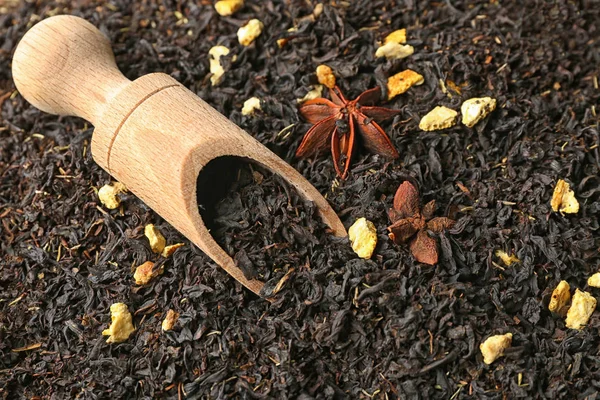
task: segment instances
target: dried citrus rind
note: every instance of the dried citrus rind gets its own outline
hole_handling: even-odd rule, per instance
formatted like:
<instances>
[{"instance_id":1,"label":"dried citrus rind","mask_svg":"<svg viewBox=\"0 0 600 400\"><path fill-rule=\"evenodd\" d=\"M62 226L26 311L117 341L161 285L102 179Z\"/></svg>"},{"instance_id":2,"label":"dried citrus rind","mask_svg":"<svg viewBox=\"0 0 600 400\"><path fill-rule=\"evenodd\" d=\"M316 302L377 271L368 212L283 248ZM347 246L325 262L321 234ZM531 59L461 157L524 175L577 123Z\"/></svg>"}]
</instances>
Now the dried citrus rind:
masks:
<instances>
[{"instance_id":1,"label":"dried citrus rind","mask_svg":"<svg viewBox=\"0 0 600 400\"><path fill-rule=\"evenodd\" d=\"M472 98L465 101L461 107L462 123L468 127L472 127L492 112L496 107L496 100L489 97L484 97L482 98Z\"/></svg>"},{"instance_id":2,"label":"dried citrus rind","mask_svg":"<svg viewBox=\"0 0 600 400\"><path fill-rule=\"evenodd\" d=\"M102 335L107 335L110 337L105 341L108 343L120 343L126 341L135 330L135 329L132 323L132 317L127 306L123 303L115 303L110 306L111 318L111 323L109 327L102 332Z\"/></svg>"},{"instance_id":3,"label":"dried citrus rind","mask_svg":"<svg viewBox=\"0 0 600 400\"><path fill-rule=\"evenodd\" d=\"M404 93L413 86L420 85L424 82L423 76L412 70L408 69L396 74L388 78L387 85L388 96L388 100L390 100L396 96L400 94Z\"/></svg>"},{"instance_id":4,"label":"dried citrus rind","mask_svg":"<svg viewBox=\"0 0 600 400\"><path fill-rule=\"evenodd\" d=\"M362 258L367 259L371 258L377 243L376 226L365 218L360 218L348 229L348 235L352 248L357 255Z\"/></svg>"},{"instance_id":5,"label":"dried citrus rind","mask_svg":"<svg viewBox=\"0 0 600 400\"><path fill-rule=\"evenodd\" d=\"M154 253L161 253L165 247L166 241L164 237L161 233L158 228L156 228L153 224L149 224L145 226L144 232L146 237L148 238L151 249Z\"/></svg>"},{"instance_id":6,"label":"dried citrus rind","mask_svg":"<svg viewBox=\"0 0 600 400\"><path fill-rule=\"evenodd\" d=\"M553 195L551 201L551 206L554 212L560 211L562 213L577 213L579 210L579 203L575 196L574 191L570 189L570 185L565 180L559 179L554 190Z\"/></svg>"},{"instance_id":7,"label":"dried citrus rind","mask_svg":"<svg viewBox=\"0 0 600 400\"><path fill-rule=\"evenodd\" d=\"M331 68L326 65L319 65L316 69L316 73L319 83L331 89L335 87L336 83L336 79Z\"/></svg>"},{"instance_id":8,"label":"dried citrus rind","mask_svg":"<svg viewBox=\"0 0 600 400\"><path fill-rule=\"evenodd\" d=\"M566 306L571 299L570 290L570 286L567 281L562 280L553 291L548 307L550 311L561 314L563 314Z\"/></svg>"},{"instance_id":9,"label":"dried citrus rind","mask_svg":"<svg viewBox=\"0 0 600 400\"><path fill-rule=\"evenodd\" d=\"M432 131L450 128L456 124L458 113L454 110L451 109L444 106L437 106L431 111L421 119L419 126L420 129L424 131Z\"/></svg>"},{"instance_id":10,"label":"dried citrus rind","mask_svg":"<svg viewBox=\"0 0 600 400\"><path fill-rule=\"evenodd\" d=\"M217 13L222 16L230 16L240 9L244 6L244 0L221 0L216 2L214 6Z\"/></svg>"},{"instance_id":11,"label":"dried citrus rind","mask_svg":"<svg viewBox=\"0 0 600 400\"><path fill-rule=\"evenodd\" d=\"M480 345L480 349L483 356L483 360L487 365L491 364L500 357L503 356L505 350L511 346L512 342L512 333L508 333L501 335L496 335L492 336L487 339Z\"/></svg>"},{"instance_id":12,"label":"dried citrus rind","mask_svg":"<svg viewBox=\"0 0 600 400\"><path fill-rule=\"evenodd\" d=\"M256 38L261 34L264 27L263 23L257 19L252 19L247 23L238 29L237 34L238 39L239 43L243 46L248 46L253 43Z\"/></svg>"},{"instance_id":13,"label":"dried citrus rind","mask_svg":"<svg viewBox=\"0 0 600 400\"><path fill-rule=\"evenodd\" d=\"M587 324L596 307L597 301L590 293L576 289L575 293L573 296L571 305L567 313L566 320L566 326L567 328L580 330L584 328Z\"/></svg>"}]
</instances>

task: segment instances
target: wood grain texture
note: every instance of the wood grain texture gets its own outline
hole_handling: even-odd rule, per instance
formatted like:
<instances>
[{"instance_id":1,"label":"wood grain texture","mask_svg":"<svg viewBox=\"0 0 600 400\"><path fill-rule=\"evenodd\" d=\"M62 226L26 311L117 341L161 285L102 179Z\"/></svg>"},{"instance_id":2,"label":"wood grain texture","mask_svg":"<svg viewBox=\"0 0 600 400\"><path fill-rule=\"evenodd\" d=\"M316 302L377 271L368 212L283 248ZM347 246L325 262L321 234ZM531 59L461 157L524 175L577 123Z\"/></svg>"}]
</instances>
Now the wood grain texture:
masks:
<instances>
[{"instance_id":1,"label":"wood grain texture","mask_svg":"<svg viewBox=\"0 0 600 400\"><path fill-rule=\"evenodd\" d=\"M189 239L244 286L258 294L263 286L261 281L247 280L228 254L215 242L200 215L196 198L197 190L211 190L211 187L197 188L197 178L202 168L215 158L222 156L236 156L248 158L279 175L297 190L300 195L316 204L324 221L337 236L346 236L345 228L329 204L313 186L292 167L168 75L158 73L144 76L132 82L126 79L118 70L107 38L88 22L73 16L56 16L40 22L27 33L16 50L13 65L13 75L19 92L36 107L53 114L81 116L96 126L92 140L92 151L95 161Z\"/></svg>"}]
</instances>

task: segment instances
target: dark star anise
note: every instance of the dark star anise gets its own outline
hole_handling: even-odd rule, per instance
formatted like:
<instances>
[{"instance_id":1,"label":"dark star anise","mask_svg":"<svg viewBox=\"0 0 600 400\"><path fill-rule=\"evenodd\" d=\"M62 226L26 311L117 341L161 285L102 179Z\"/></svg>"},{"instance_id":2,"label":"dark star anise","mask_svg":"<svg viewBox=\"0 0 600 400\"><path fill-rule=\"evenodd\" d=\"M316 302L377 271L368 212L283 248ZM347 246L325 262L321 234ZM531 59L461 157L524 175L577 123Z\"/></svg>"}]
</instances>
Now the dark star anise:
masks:
<instances>
[{"instance_id":1,"label":"dark star anise","mask_svg":"<svg viewBox=\"0 0 600 400\"><path fill-rule=\"evenodd\" d=\"M389 210L389 215L392 225L388 227L389 232L389 237L397 244L401 244L410 241L410 250L417 261L431 265L438 263L438 254L437 241L428 235L428 231L438 234L454 225L455 221L445 217L432 217L435 210L435 200L433 200L423 206L421 211L420 206L419 194L416 188L410 182L406 181L398 188L394 198L393 208Z\"/></svg>"},{"instance_id":2,"label":"dark star anise","mask_svg":"<svg viewBox=\"0 0 600 400\"><path fill-rule=\"evenodd\" d=\"M398 154L389 138L378 123L395 115L401 111L367 105L378 101L381 92L379 87L365 91L352 101L347 101L337 86L330 90L331 101L324 98L320 98L307 101L301 106L299 110L302 116L309 122L315 124L305 135L296 153L296 157L304 157L313 155L330 145L336 172L343 180L347 175L352 155L355 149L355 128L357 127L364 146L371 152L380 154L390 158L397 158Z\"/></svg>"}]
</instances>

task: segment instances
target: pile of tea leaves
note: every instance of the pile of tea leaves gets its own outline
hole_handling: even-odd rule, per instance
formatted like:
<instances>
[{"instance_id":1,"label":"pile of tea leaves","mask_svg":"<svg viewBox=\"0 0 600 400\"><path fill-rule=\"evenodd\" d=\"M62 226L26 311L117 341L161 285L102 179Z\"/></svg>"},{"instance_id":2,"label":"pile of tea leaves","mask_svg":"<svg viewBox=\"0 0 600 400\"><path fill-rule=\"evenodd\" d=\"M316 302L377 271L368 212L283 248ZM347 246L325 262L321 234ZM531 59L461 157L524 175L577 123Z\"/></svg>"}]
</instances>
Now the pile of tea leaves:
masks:
<instances>
[{"instance_id":1,"label":"pile of tea leaves","mask_svg":"<svg viewBox=\"0 0 600 400\"><path fill-rule=\"evenodd\" d=\"M246 279L256 279L269 283L265 289L264 296L275 294L273 290L280 284L277 293L283 288L284 283L294 271L309 262L308 258L313 252L313 248L326 240L328 227L321 221L316 208L312 202L306 201L279 176L258 165L242 161L232 162L226 159L216 159L207 165L202 172L212 181L204 183L199 177L199 205L200 213L215 240L232 257L237 267L241 269ZM203 200L202 191L211 191L210 199ZM218 190L214 188L220 183L223 187ZM233 178L227 181L226 176Z\"/></svg>"},{"instance_id":2,"label":"pile of tea leaves","mask_svg":"<svg viewBox=\"0 0 600 400\"><path fill-rule=\"evenodd\" d=\"M322 12L314 13L318 2L251 1L230 17L219 16L211 1L8 1L0 27L0 398L315 398L410 399L511 398L597 398L600 385L600 311L596 310L583 330L566 328L564 317L547 310L551 294L561 280L598 298L600 290L587 285L587 278L600 270L600 237L599 38L600 5L597 0L537 2L413 1L371 0L325 1ZM357 257L346 239L335 240L324 234L313 210L286 192L281 183L263 174L267 187L261 200L291 215L284 229L295 225L309 232L306 250L292 255L264 249L265 242L240 229L249 244L243 249L267 281L294 268L294 273L272 303L250 293L134 196L124 195L119 209L107 210L98 201L97 190L112 179L94 163L89 149L93 129L81 119L50 116L30 106L15 90L10 71L12 53L22 35L38 20L61 13L83 16L110 37L119 67L130 80L155 71L168 73L296 168L327 198L347 228L363 216L377 227L378 244L370 261ZM310 125L298 115L298 101L317 86L316 66L329 65L348 99L378 85L384 93L388 77L408 68L422 75L425 83L379 105L402 111L382 125L401 157L393 162L360 149L354 157L346 180L338 180L330 156L300 159L293 156ZM439 262L432 267L415 261L408 247L394 244L387 235L388 215L397 186L408 180L418 186L422 204L436 200L436 216L451 216L457 223L435 237L439 245ZM459 124L443 131L423 132L418 121L438 104L458 111L465 100L486 95L497 100L496 110L472 128ZM108 344L102 333L110 323L110 306L118 301L128 305L136 330L125 342ZM392 62L374 55L385 35L404 27L415 54ZM572 215L553 211L549 203L558 180L569 181L581 208ZM485 365L479 347L490 335L512 333L512 345L493 363ZM153 223L169 242L186 244L164 260L151 251L143 230ZM147 261L163 263L164 273L142 286L133 283L132 268ZM211 85L209 49L220 44L230 50L221 60L224 72L219 84ZM247 48L239 44L236 31L252 18L263 22L263 32ZM241 111L245 100L258 97L262 109L245 116ZM180 313L171 331L160 329L168 309ZM238 183L237 192L257 189L255 177ZM499 249L519 260L508 266L496 255ZM221 241L235 255L239 243Z\"/></svg>"}]
</instances>

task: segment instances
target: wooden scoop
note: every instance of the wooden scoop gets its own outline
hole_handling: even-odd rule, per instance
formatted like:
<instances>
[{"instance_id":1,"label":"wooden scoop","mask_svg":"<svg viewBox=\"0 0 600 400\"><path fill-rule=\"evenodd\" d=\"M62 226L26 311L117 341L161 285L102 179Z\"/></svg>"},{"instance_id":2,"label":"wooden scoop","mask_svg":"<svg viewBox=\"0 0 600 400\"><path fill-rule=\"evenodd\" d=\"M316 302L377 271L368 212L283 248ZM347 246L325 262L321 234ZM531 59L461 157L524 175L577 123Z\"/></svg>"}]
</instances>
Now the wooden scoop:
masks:
<instances>
[{"instance_id":1,"label":"wooden scoop","mask_svg":"<svg viewBox=\"0 0 600 400\"><path fill-rule=\"evenodd\" d=\"M299 192L302 197L315 203L323 220L337 236L346 236L345 228L329 204L301 174L174 79L164 73L152 73L130 82L117 68L108 38L86 20L72 16L54 16L36 24L23 38L15 51L12 68L16 87L25 99L41 110L53 114L79 116L91 122L95 127L91 145L94 159L97 163L189 239L238 281L256 294L260 292L264 282L246 279L232 259L213 239L199 213L196 191L213 190L211 184L197 189L197 179L203 168L213 159L224 156L236 156L248 159L279 175Z\"/></svg>"}]
</instances>

